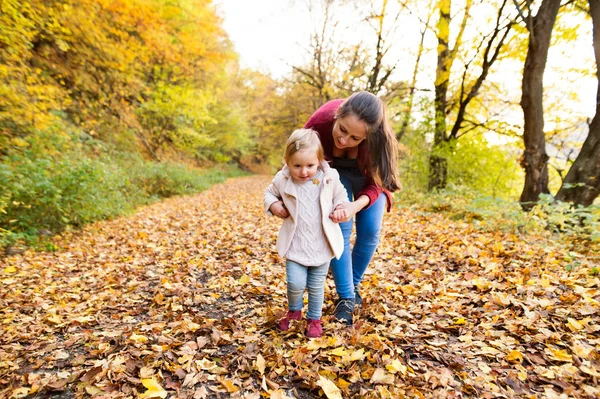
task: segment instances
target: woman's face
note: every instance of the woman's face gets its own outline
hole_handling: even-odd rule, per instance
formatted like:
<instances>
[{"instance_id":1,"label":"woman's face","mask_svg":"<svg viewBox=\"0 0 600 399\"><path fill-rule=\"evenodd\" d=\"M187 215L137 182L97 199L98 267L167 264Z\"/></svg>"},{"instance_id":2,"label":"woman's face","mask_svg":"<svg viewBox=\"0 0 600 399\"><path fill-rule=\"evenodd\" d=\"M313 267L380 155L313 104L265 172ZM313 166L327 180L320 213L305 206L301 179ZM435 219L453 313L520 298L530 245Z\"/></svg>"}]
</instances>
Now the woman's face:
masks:
<instances>
[{"instance_id":1,"label":"woman's face","mask_svg":"<svg viewBox=\"0 0 600 399\"><path fill-rule=\"evenodd\" d=\"M333 137L335 146L340 149L356 147L366 138L367 132L367 125L356 116L352 114L336 119L333 129Z\"/></svg>"}]
</instances>

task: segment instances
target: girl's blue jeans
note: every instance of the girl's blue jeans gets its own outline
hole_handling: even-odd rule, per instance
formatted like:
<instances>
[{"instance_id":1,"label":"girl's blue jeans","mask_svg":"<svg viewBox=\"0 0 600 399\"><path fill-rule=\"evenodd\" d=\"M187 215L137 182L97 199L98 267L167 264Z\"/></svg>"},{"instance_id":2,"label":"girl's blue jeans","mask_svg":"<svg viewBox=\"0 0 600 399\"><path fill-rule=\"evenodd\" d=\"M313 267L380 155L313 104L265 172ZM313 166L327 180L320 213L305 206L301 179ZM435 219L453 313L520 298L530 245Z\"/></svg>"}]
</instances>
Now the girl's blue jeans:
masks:
<instances>
[{"instance_id":1,"label":"girl's blue jeans","mask_svg":"<svg viewBox=\"0 0 600 399\"><path fill-rule=\"evenodd\" d=\"M303 305L303 295L306 288L308 288L308 307L307 318L317 320L321 318L324 299L324 285L329 267L329 262L318 266L304 266L295 262L290 260L286 260L286 271L288 304L289 311L297 311L302 309Z\"/></svg>"},{"instance_id":2,"label":"girl's blue jeans","mask_svg":"<svg viewBox=\"0 0 600 399\"><path fill-rule=\"evenodd\" d=\"M333 259L330 265L339 299L354 299L354 288L359 285L368 266L378 246L383 216L387 200L386 195L382 193L378 199L369 207L358 212L353 219L340 224L344 239L344 250L340 259ZM352 181L344 175L340 175L341 181L352 201L358 190L352 190ZM354 220L356 221L356 238L352 250L350 246L350 241Z\"/></svg>"}]
</instances>

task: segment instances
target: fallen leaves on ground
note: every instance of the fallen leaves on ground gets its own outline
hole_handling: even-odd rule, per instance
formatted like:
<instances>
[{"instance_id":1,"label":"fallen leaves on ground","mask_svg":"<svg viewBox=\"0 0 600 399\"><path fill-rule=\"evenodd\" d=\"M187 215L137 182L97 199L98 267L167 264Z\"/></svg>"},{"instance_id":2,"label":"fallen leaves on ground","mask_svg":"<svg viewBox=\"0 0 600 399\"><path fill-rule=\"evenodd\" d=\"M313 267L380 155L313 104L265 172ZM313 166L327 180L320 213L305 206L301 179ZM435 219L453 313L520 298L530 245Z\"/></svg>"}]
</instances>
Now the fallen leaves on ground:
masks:
<instances>
[{"instance_id":1,"label":"fallen leaves on ground","mask_svg":"<svg viewBox=\"0 0 600 399\"><path fill-rule=\"evenodd\" d=\"M490 398L599 398L600 358L599 277L589 273L595 259L581 255L579 268L565 267L565 254L548 242L504 233L481 233L469 225L452 222L440 216L401 210L385 215L382 242L360 289L365 302L351 329L330 319L336 295L331 277L326 284L323 338L310 340L304 337L305 321L296 322L286 334L276 330L275 321L286 307L285 270L274 249L279 220L265 216L261 206L263 190L269 182L267 176L233 179L196 196L172 199L141 209L135 216L91 225L83 231L56 239L59 251L52 253L27 253L2 259L0 266L0 397L58 397L223 398L454 398L465 397Z\"/></svg>"}]
</instances>

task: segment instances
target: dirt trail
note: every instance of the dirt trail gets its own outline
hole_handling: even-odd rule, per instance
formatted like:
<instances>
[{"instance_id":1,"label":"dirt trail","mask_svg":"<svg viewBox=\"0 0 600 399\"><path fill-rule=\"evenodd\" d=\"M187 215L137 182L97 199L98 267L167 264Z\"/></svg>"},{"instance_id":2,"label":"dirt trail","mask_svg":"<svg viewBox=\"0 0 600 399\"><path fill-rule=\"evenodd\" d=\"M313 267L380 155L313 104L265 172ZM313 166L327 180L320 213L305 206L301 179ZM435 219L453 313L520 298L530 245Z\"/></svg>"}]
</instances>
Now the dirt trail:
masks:
<instances>
[{"instance_id":1,"label":"dirt trail","mask_svg":"<svg viewBox=\"0 0 600 399\"><path fill-rule=\"evenodd\" d=\"M331 277L327 280L323 339L306 340L301 321L284 335L274 328L274 320L286 306L284 268L274 249L279 220L264 215L261 195L271 178L259 176L232 179L196 196L174 198L141 209L133 216L89 225L85 230L56 239L59 250L52 253L26 253L0 260L0 397L64 398L81 397L121 397L260 398L262 394L270 398L407 397L447 398L466 397L597 397L600 372L599 278L589 274L585 259L576 271L565 267L564 256L550 246L535 245L510 234L478 232L469 225L449 222L445 218L396 209L385 217L381 244L361 287L365 305L352 328L344 328L329 318L336 297Z\"/></svg>"}]
</instances>

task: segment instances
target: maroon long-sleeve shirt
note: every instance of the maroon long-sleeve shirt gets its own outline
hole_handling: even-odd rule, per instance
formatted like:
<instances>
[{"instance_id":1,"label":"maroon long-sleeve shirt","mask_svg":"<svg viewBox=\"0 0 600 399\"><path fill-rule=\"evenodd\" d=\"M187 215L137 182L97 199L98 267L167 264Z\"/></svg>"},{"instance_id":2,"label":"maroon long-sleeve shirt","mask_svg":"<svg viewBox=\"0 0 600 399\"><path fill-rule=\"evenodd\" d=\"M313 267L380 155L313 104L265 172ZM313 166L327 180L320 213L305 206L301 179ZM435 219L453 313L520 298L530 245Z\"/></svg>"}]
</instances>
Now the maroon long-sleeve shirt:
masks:
<instances>
[{"instance_id":1,"label":"maroon long-sleeve shirt","mask_svg":"<svg viewBox=\"0 0 600 399\"><path fill-rule=\"evenodd\" d=\"M344 100L333 100L328 102L322 106L309 118L304 127L315 130L318 134L323 147L326 161L331 165L333 160L333 151L334 147L333 134L333 127L335 123L335 115L339 107ZM376 184L369 169L368 151L365 139L358 145L358 162L359 168L365 177L364 187L360 191L357 196L366 195L370 201L365 209L369 207L378 199L383 191L387 197L387 211L391 211L392 200L391 193Z\"/></svg>"}]
</instances>

